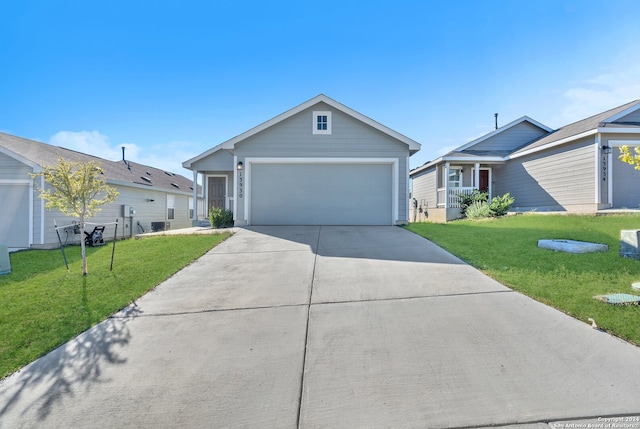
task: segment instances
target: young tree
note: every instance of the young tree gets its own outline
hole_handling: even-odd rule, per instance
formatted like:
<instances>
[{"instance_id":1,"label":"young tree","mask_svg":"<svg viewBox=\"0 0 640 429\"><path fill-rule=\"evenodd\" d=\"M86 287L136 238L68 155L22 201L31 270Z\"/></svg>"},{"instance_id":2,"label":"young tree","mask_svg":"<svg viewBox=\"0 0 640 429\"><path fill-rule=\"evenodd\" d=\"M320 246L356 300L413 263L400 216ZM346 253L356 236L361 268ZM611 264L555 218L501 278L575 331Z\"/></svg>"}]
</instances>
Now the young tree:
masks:
<instances>
[{"instance_id":1,"label":"young tree","mask_svg":"<svg viewBox=\"0 0 640 429\"><path fill-rule=\"evenodd\" d=\"M635 155L631 152L628 146L625 145L620 147L620 153L619 158L624 162L634 166L635 170L640 170L640 146L636 146L634 149Z\"/></svg>"},{"instance_id":2,"label":"young tree","mask_svg":"<svg viewBox=\"0 0 640 429\"><path fill-rule=\"evenodd\" d=\"M99 212L104 204L115 201L118 195L116 189L106 184L106 180L102 175L103 171L99 163L92 161L85 162L81 161L75 162L59 157L56 164L49 166L45 166L41 172L32 175L32 177L41 176L51 185L52 189L39 189L39 197L46 202L45 206L48 210L57 209L64 214L78 219L81 233L81 250L83 270L83 275L87 275L87 266L84 237L85 221Z\"/></svg>"}]
</instances>

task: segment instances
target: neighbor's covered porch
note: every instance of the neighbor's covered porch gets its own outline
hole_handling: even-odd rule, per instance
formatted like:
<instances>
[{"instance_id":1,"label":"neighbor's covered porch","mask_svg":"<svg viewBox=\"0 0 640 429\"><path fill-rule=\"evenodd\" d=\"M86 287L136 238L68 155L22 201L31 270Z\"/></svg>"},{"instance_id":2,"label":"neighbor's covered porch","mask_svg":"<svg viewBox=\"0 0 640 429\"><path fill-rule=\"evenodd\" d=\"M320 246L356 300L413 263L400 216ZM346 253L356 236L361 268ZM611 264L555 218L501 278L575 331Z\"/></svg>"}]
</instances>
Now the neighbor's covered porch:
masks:
<instances>
[{"instance_id":1,"label":"neighbor's covered porch","mask_svg":"<svg viewBox=\"0 0 640 429\"><path fill-rule=\"evenodd\" d=\"M478 162L472 163L450 162L446 162L438 167L437 182L437 207L445 209L456 209L460 207L460 194L470 194L475 190L487 192L490 198L492 198L493 186L493 170L492 165Z\"/></svg>"}]
</instances>

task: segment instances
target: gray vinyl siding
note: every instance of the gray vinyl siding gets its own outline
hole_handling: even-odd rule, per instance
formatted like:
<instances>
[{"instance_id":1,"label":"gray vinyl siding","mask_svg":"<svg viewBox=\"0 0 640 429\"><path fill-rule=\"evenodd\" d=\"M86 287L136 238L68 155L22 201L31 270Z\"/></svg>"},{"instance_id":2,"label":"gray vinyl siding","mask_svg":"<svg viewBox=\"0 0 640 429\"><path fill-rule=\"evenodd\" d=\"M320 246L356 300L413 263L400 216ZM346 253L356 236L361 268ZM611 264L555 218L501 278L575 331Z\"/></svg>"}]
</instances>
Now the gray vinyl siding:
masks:
<instances>
[{"instance_id":1,"label":"gray vinyl siding","mask_svg":"<svg viewBox=\"0 0 640 429\"><path fill-rule=\"evenodd\" d=\"M595 203L595 147L593 138L588 138L577 142L534 154L510 160L503 167L496 167L495 177L499 177L494 189L494 195L500 195L509 192L515 199L513 208L539 208L561 210L573 205L591 205Z\"/></svg>"},{"instance_id":2,"label":"gray vinyl siding","mask_svg":"<svg viewBox=\"0 0 640 429\"><path fill-rule=\"evenodd\" d=\"M522 122L491 137L471 147L466 150L499 151L512 151L530 142L547 134L547 132L528 122Z\"/></svg>"},{"instance_id":3,"label":"gray vinyl siding","mask_svg":"<svg viewBox=\"0 0 640 429\"><path fill-rule=\"evenodd\" d=\"M392 158L398 159L398 220L404 221L408 220L407 190L408 178L406 174L409 151L407 145L323 103L320 103L293 116L236 144L234 152L238 160L246 163L246 157L303 158ZM332 134L327 135L312 134L312 111L332 111ZM246 219L244 211L244 198L238 200L238 219Z\"/></svg>"},{"instance_id":4,"label":"gray vinyl siding","mask_svg":"<svg viewBox=\"0 0 640 429\"><path fill-rule=\"evenodd\" d=\"M640 123L640 109L637 110L615 121L615 122L619 122L626 123L624 122L631 123Z\"/></svg>"},{"instance_id":5,"label":"gray vinyl siding","mask_svg":"<svg viewBox=\"0 0 640 429\"><path fill-rule=\"evenodd\" d=\"M17 160L7 155L0 153L0 180L28 179L30 179L29 173L32 173L32 168Z\"/></svg>"},{"instance_id":6,"label":"gray vinyl siding","mask_svg":"<svg viewBox=\"0 0 640 429\"><path fill-rule=\"evenodd\" d=\"M228 172L234 170L234 156L227 151L221 150L192 164L192 169L202 172L223 171Z\"/></svg>"},{"instance_id":7,"label":"gray vinyl siding","mask_svg":"<svg viewBox=\"0 0 640 429\"><path fill-rule=\"evenodd\" d=\"M435 208L437 205L437 169L435 166L420 173L420 175L414 176L412 180L412 197L416 199L418 203L418 207L423 206L423 210L427 208Z\"/></svg>"},{"instance_id":8,"label":"gray vinyl siding","mask_svg":"<svg viewBox=\"0 0 640 429\"><path fill-rule=\"evenodd\" d=\"M29 208L30 188L29 184L14 184L0 183L0 200L3 204L3 208L0 212L0 243L6 244L8 247L23 248L29 246Z\"/></svg>"}]
</instances>

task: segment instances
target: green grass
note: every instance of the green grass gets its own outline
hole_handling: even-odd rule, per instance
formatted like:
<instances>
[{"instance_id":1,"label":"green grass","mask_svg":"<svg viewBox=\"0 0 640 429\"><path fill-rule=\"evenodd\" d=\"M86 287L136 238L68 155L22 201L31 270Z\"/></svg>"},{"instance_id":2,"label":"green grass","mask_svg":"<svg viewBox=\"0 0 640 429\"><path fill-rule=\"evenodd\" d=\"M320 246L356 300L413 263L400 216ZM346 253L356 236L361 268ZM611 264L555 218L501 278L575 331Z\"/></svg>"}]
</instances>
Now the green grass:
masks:
<instances>
[{"instance_id":1,"label":"green grass","mask_svg":"<svg viewBox=\"0 0 640 429\"><path fill-rule=\"evenodd\" d=\"M68 273L60 250L29 250L10 254L12 273L0 276L0 379L6 376L91 327L126 306L225 239L229 234L214 235L164 236L116 242L113 272L109 270L113 243L97 248L87 248L88 275L83 277L79 245L65 248L70 268Z\"/></svg>"},{"instance_id":2,"label":"green grass","mask_svg":"<svg viewBox=\"0 0 640 429\"><path fill-rule=\"evenodd\" d=\"M631 283L640 281L640 261L619 257L621 229L640 229L640 215L582 216L538 215L507 216L508 217L476 222L461 220L445 224L424 223L410 224L407 229L427 238L507 286L586 322L587 318L594 318L601 328L634 344L640 345L640 306L614 306L592 299L596 295L615 293L640 294L631 289ZM567 239L607 244L610 250L605 253L574 254L541 249L536 246L539 239Z\"/></svg>"}]
</instances>

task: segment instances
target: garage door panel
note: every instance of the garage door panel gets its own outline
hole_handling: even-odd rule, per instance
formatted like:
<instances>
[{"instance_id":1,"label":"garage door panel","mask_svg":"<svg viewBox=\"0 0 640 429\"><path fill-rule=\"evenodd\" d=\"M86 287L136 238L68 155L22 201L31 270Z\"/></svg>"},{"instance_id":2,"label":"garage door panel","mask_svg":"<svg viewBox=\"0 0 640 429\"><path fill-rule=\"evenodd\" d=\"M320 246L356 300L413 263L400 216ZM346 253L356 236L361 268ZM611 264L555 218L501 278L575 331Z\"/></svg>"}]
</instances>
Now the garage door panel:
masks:
<instances>
[{"instance_id":1,"label":"garage door panel","mask_svg":"<svg viewBox=\"0 0 640 429\"><path fill-rule=\"evenodd\" d=\"M0 200L4 203L3 208L0 212L0 243L7 244L8 247L29 247L29 198L30 194L28 185L17 184L0 184Z\"/></svg>"},{"instance_id":2,"label":"garage door panel","mask_svg":"<svg viewBox=\"0 0 640 429\"><path fill-rule=\"evenodd\" d=\"M640 188L637 183L640 183L640 171L634 169L634 166L615 160L612 165L613 171L613 206L617 208L636 208L640 207Z\"/></svg>"},{"instance_id":3,"label":"garage door panel","mask_svg":"<svg viewBox=\"0 0 640 429\"><path fill-rule=\"evenodd\" d=\"M392 166L388 164L253 164L251 174L250 223L256 225L388 225L392 223Z\"/></svg>"}]
</instances>

